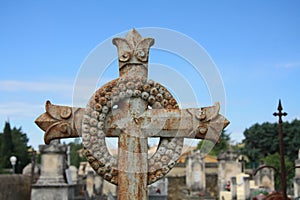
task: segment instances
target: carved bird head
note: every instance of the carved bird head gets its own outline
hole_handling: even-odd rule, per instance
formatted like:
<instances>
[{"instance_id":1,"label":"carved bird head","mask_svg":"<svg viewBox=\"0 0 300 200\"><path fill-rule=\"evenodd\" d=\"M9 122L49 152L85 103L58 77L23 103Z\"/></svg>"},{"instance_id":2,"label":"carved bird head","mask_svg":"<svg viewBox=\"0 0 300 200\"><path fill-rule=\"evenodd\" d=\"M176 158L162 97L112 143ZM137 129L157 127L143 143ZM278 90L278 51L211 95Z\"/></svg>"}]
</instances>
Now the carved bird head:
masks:
<instances>
[{"instance_id":1,"label":"carved bird head","mask_svg":"<svg viewBox=\"0 0 300 200\"><path fill-rule=\"evenodd\" d=\"M134 29L132 29L132 30L128 32L125 38L115 38L112 40L113 44L117 46L118 50L118 56L120 75L124 74L123 70L124 71L126 71L131 70L127 68L133 68L138 66L142 66L147 73L148 67L148 59L149 51L150 47L154 44L154 39L152 38L142 38L140 34ZM123 69L126 68L128 69Z\"/></svg>"}]
</instances>

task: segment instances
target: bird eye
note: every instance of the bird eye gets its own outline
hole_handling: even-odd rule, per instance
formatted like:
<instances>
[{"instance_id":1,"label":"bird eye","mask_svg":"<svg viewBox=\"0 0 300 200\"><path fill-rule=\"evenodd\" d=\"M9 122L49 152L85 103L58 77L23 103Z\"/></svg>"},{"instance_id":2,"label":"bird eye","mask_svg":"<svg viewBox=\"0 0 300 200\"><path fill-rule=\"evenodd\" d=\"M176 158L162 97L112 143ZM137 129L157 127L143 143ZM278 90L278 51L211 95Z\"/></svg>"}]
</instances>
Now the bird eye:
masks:
<instances>
[{"instance_id":1,"label":"bird eye","mask_svg":"<svg viewBox=\"0 0 300 200\"><path fill-rule=\"evenodd\" d=\"M137 53L138 56L141 57L145 57L145 52L142 50L138 50Z\"/></svg>"},{"instance_id":2,"label":"bird eye","mask_svg":"<svg viewBox=\"0 0 300 200\"><path fill-rule=\"evenodd\" d=\"M62 109L60 114L61 118L66 119L70 117L72 113L72 109L70 108L65 108L63 109Z\"/></svg>"},{"instance_id":3,"label":"bird eye","mask_svg":"<svg viewBox=\"0 0 300 200\"><path fill-rule=\"evenodd\" d=\"M197 132L202 135L203 135L208 131L207 127L201 126L201 125L197 127Z\"/></svg>"},{"instance_id":4,"label":"bird eye","mask_svg":"<svg viewBox=\"0 0 300 200\"><path fill-rule=\"evenodd\" d=\"M130 53L128 52L124 52L120 55L122 56L119 56L119 60L123 62L125 62L129 60L130 58Z\"/></svg>"},{"instance_id":5,"label":"bird eye","mask_svg":"<svg viewBox=\"0 0 300 200\"><path fill-rule=\"evenodd\" d=\"M146 60L147 62L147 55L145 51L143 50L145 49L137 49L135 52L136 57L141 61L145 62Z\"/></svg>"},{"instance_id":6,"label":"bird eye","mask_svg":"<svg viewBox=\"0 0 300 200\"><path fill-rule=\"evenodd\" d=\"M201 110L198 110L198 112L196 112L196 118L199 120L204 120L206 117L205 112Z\"/></svg>"}]
</instances>

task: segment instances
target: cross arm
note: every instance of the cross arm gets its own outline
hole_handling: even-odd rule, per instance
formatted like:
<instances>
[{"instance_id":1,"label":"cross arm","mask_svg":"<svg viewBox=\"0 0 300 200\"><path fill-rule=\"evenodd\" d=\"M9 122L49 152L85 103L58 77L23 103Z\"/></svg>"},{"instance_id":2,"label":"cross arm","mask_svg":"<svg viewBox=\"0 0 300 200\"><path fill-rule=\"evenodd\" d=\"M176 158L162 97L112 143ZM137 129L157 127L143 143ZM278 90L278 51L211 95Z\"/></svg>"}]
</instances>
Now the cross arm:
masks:
<instances>
[{"instance_id":1,"label":"cross arm","mask_svg":"<svg viewBox=\"0 0 300 200\"><path fill-rule=\"evenodd\" d=\"M219 114L220 105L217 102L214 106L201 108L177 109L151 109L144 112L141 116L131 119L146 133L147 137L178 137L202 139L206 139L218 142L220 133L230 122L223 116ZM84 112L84 108L77 108L66 106L53 105L50 101L47 101L45 106L46 112L39 116L35 121L35 122L41 129L45 131L44 138L45 143L49 144L51 140L63 138L75 138L80 136L81 130L82 117ZM118 137L121 131L126 127L122 126L124 120L126 121L131 120L122 118L121 112L113 112L108 116L105 124L106 136L111 137Z\"/></svg>"},{"instance_id":2,"label":"cross arm","mask_svg":"<svg viewBox=\"0 0 300 200\"><path fill-rule=\"evenodd\" d=\"M84 108L75 108L67 106L62 106L54 105L49 101L47 101L45 107L46 112L40 115L35 121L35 122L41 129L45 131L44 140L45 144L49 144L51 140L55 139L66 138L74 138L79 137L81 130L81 126L82 116L84 112Z\"/></svg>"},{"instance_id":3,"label":"cross arm","mask_svg":"<svg viewBox=\"0 0 300 200\"><path fill-rule=\"evenodd\" d=\"M156 110L149 110L144 113L144 119L147 124L143 124L142 129L151 137L181 137L185 138L206 139L218 142L221 131L228 126L229 122L226 118L219 114L219 104L215 104L214 106L201 108L191 108L179 110L166 110L162 109Z\"/></svg>"},{"instance_id":4,"label":"cross arm","mask_svg":"<svg viewBox=\"0 0 300 200\"><path fill-rule=\"evenodd\" d=\"M151 109L146 111L140 116L132 119L135 123L141 127L142 131L144 131L148 137L180 137L187 138L206 139L214 141L218 141L221 131L230 123L226 118L219 114L220 105L217 102L214 106L201 108L177 109ZM126 124L127 123L122 123L122 119L118 117L118 112L116 114L110 117L106 124L107 136L117 136L121 130L127 128L121 124Z\"/></svg>"}]
</instances>

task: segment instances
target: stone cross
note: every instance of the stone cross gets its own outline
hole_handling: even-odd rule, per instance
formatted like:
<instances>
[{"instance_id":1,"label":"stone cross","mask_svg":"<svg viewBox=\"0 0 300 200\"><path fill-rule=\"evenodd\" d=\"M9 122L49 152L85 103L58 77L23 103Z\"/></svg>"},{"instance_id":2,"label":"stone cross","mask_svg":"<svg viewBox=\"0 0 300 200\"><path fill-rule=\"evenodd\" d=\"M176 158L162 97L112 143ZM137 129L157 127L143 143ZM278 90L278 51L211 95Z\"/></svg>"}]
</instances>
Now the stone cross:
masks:
<instances>
[{"instance_id":1,"label":"stone cross","mask_svg":"<svg viewBox=\"0 0 300 200\"><path fill-rule=\"evenodd\" d=\"M120 77L104 85L93 94L85 108L76 108L54 105L46 101L46 112L39 116L35 121L40 128L45 131L44 140L47 145L52 139L63 138L82 137L86 157L93 169L106 180L118 186L118 199L122 200L143 199L148 199L148 191L147 186L161 178L169 172L179 158L182 150L184 138L197 138L218 141L220 132L230 123L219 112L220 107L217 102L214 106L201 108L180 109L175 99L165 87L158 83L148 79L148 58L150 46L154 45L154 38L143 38L134 28L123 38L114 38L112 43L118 47L119 73ZM107 149L105 139L107 137L118 137L118 154L117 158L111 155ZM157 150L152 157L148 159L148 137L159 137L160 141Z\"/></svg>"}]
</instances>

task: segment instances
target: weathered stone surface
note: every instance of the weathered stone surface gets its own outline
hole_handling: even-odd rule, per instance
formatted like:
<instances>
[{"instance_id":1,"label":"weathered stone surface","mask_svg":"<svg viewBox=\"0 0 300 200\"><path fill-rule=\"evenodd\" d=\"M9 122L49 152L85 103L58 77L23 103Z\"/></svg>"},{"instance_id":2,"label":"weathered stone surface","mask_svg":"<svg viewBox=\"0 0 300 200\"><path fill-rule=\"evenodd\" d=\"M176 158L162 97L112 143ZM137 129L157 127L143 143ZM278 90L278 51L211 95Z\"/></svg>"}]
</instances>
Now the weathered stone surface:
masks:
<instances>
[{"instance_id":1,"label":"weathered stone surface","mask_svg":"<svg viewBox=\"0 0 300 200\"><path fill-rule=\"evenodd\" d=\"M300 168L296 168L295 170L294 185L294 197L300 197ZM298 154L298 158L299 159L295 160L295 166L300 166L300 148Z\"/></svg>"},{"instance_id":2,"label":"weathered stone surface","mask_svg":"<svg viewBox=\"0 0 300 200\"><path fill-rule=\"evenodd\" d=\"M52 139L75 137L82 136L83 143L87 160L95 171L106 180L118 186L118 198L123 200L142 199L148 199L147 185L155 182L163 177L172 169L179 158L182 150L184 138L198 138L218 141L220 132L229 124L228 120L219 113L220 107L218 103L211 107L201 108L180 109L175 99L165 87L153 81L148 79L148 63L149 49L155 43L153 38L144 38L133 28L124 38L114 38L113 43L118 49L119 72L120 77L106 84L96 91L90 99L85 109L53 105L48 101L46 105L46 112L35 121L41 129L45 130L45 144L49 143ZM114 158L107 149L105 140L107 136L119 137L118 159ZM159 137L160 141L156 152L148 160L147 147L147 137ZM43 185L43 178L51 174L58 182L63 183L59 176L51 170L52 165L62 168L54 163L49 163L48 171L43 172L39 184ZM48 156L47 160L52 158Z\"/></svg>"},{"instance_id":3,"label":"weathered stone surface","mask_svg":"<svg viewBox=\"0 0 300 200\"><path fill-rule=\"evenodd\" d=\"M41 145L39 146L39 150L41 154L41 174L36 184L37 185L58 185L56 184L62 185L67 184L67 182L64 176L65 171L66 167L66 156L67 146L65 145L59 144L53 143L55 144L47 145Z\"/></svg>"},{"instance_id":4,"label":"weathered stone surface","mask_svg":"<svg viewBox=\"0 0 300 200\"><path fill-rule=\"evenodd\" d=\"M274 172L275 171L271 168L264 168L260 170L259 170L254 177L255 183L258 187L260 187L268 189L271 191L274 191L275 187Z\"/></svg>"},{"instance_id":5,"label":"weathered stone surface","mask_svg":"<svg viewBox=\"0 0 300 200\"><path fill-rule=\"evenodd\" d=\"M66 167L66 158L67 146L59 143L59 141L52 141L50 145L40 145L39 148L41 155L41 174L37 182L32 185L31 198L33 200L42 200L40 199L49 200L64 200L73 199L73 193L74 195L73 187L67 184L65 173Z\"/></svg>"},{"instance_id":6,"label":"weathered stone surface","mask_svg":"<svg viewBox=\"0 0 300 200\"><path fill-rule=\"evenodd\" d=\"M247 200L250 199L250 186L249 179L250 179L249 175L242 173L236 175L237 184L236 189L237 195L237 199L243 199Z\"/></svg>"},{"instance_id":7,"label":"weathered stone surface","mask_svg":"<svg viewBox=\"0 0 300 200\"><path fill-rule=\"evenodd\" d=\"M41 186L37 186L37 185L33 187L31 194L31 199L34 200L70 200L74 198L71 198L69 193L72 193L68 190L70 189L67 185L63 186L45 186L47 185Z\"/></svg>"},{"instance_id":8,"label":"weathered stone surface","mask_svg":"<svg viewBox=\"0 0 300 200\"><path fill-rule=\"evenodd\" d=\"M182 200L186 199L186 195L188 194L188 188L186 187L186 183L184 175L183 177L168 177L169 182L168 189L168 200Z\"/></svg>"},{"instance_id":9,"label":"weathered stone surface","mask_svg":"<svg viewBox=\"0 0 300 200\"><path fill-rule=\"evenodd\" d=\"M24 175L14 174L16 175L0 175L0 199L3 200L30 200L31 184L31 180L30 176Z\"/></svg>"},{"instance_id":10,"label":"weathered stone surface","mask_svg":"<svg viewBox=\"0 0 300 200\"><path fill-rule=\"evenodd\" d=\"M241 163L238 162L238 156L237 152L236 152L232 150L221 153L218 157L219 162L218 165L218 183L219 191L223 191L225 190L225 186L228 181L231 182L232 177L233 177L237 176L235 175L241 173Z\"/></svg>"},{"instance_id":11,"label":"weathered stone surface","mask_svg":"<svg viewBox=\"0 0 300 200\"><path fill-rule=\"evenodd\" d=\"M217 173L206 173L206 192L209 196L214 197L216 198L219 194L218 193L218 177ZM217 170L217 167L216 168Z\"/></svg>"},{"instance_id":12,"label":"weathered stone surface","mask_svg":"<svg viewBox=\"0 0 300 200\"><path fill-rule=\"evenodd\" d=\"M72 182L73 184L77 184L78 180L78 168L77 170L76 166L72 166L72 164L69 168L69 169L71 176Z\"/></svg>"},{"instance_id":13,"label":"weathered stone surface","mask_svg":"<svg viewBox=\"0 0 300 200\"><path fill-rule=\"evenodd\" d=\"M36 183L36 182L38 179L40 174L40 170L39 166L35 165L33 170L32 167L32 163L30 163L24 167L22 171L22 174L25 175L30 176L32 179L32 183ZM33 175L32 173L33 171Z\"/></svg>"},{"instance_id":14,"label":"weathered stone surface","mask_svg":"<svg viewBox=\"0 0 300 200\"><path fill-rule=\"evenodd\" d=\"M192 155L188 156L186 164L186 180L187 186L190 190L194 191L198 191L205 192L206 188L205 169L205 163L203 159L203 154L201 157L200 152L199 150L195 152Z\"/></svg>"}]
</instances>

